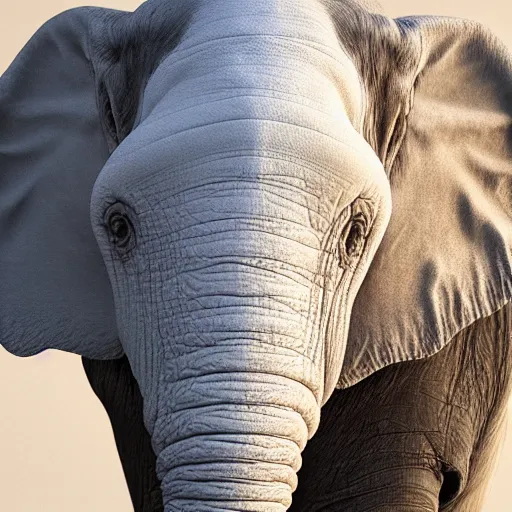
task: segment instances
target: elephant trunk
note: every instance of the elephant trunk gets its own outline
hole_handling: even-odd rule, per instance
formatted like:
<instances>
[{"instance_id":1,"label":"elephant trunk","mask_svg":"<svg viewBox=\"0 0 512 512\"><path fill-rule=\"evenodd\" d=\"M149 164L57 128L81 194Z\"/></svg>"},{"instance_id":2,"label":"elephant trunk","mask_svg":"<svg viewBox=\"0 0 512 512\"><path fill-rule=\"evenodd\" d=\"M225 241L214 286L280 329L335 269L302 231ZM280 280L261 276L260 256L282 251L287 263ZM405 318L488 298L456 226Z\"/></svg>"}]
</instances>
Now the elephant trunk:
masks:
<instances>
[{"instance_id":1,"label":"elephant trunk","mask_svg":"<svg viewBox=\"0 0 512 512\"><path fill-rule=\"evenodd\" d=\"M223 161L221 169L198 169L175 181L157 207L146 210L139 223L147 229L148 250L144 265L150 269L150 279L138 285L137 308L148 312L137 332L144 333L129 355L140 375L153 375L143 383L145 414L157 459L157 473L161 482L165 512L240 510L275 512L288 510L296 484L302 449L317 430L326 377L333 379L342 355L354 277L339 262L341 231L351 223L351 204L358 191L356 180L335 209L334 220L321 219L310 197L285 181L304 169L301 163L280 163L280 179L269 177L275 170L269 157L260 156L247 159L232 157L234 170ZM230 176L214 183L209 175ZM119 323L125 328L134 320L121 318ZM120 293L121 300L130 300L130 293ZM341 357L329 357L328 346ZM161 226L172 228L163 236ZM333 312L321 315L322 308ZM242 169L244 177L235 176Z\"/></svg>"},{"instance_id":2,"label":"elephant trunk","mask_svg":"<svg viewBox=\"0 0 512 512\"><path fill-rule=\"evenodd\" d=\"M237 510L285 511L290 506L304 447L317 429L324 390L325 319L318 311L336 300L345 301L344 269L338 266L333 249L322 246L325 231L336 243L338 223L329 231L330 219L320 218L312 198L294 184L304 169L302 162L278 162L265 155L248 155L203 162L167 185L159 182L158 206L147 209L138 222L148 231L141 234L140 250L151 279L138 285L137 308L149 311L142 326L131 359L140 375L153 375L142 386L146 419L157 458L157 474L161 482L165 512ZM249 120L243 123L261 129L262 123ZM204 129L214 139L221 130ZM358 194L355 181L348 197ZM121 300L130 300L130 293L120 293ZM349 200L343 198L338 218ZM127 318L119 324L127 327L133 319ZM209 144L227 146L213 139ZM142 238L148 240L146 253Z\"/></svg>"},{"instance_id":3,"label":"elephant trunk","mask_svg":"<svg viewBox=\"0 0 512 512\"><path fill-rule=\"evenodd\" d=\"M308 439L317 428L319 420L319 406L312 392L303 384L290 378L265 373L225 372L181 381L174 385L174 396L178 398L176 410L158 421L159 442L167 445L157 456L157 472L161 480L165 512L194 512L226 510L244 510L274 512L287 510L291 503L291 495L297 485L296 473L301 465L301 453Z\"/></svg>"}]
</instances>

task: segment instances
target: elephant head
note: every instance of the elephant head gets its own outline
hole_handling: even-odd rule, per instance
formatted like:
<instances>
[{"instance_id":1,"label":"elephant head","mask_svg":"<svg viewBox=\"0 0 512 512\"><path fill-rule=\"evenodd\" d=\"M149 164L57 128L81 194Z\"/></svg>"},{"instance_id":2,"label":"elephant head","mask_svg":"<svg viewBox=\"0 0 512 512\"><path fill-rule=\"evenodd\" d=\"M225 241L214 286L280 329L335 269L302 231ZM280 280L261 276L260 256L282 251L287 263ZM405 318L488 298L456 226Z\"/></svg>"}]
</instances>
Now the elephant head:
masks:
<instances>
[{"instance_id":1,"label":"elephant head","mask_svg":"<svg viewBox=\"0 0 512 512\"><path fill-rule=\"evenodd\" d=\"M511 163L512 65L503 47L480 25L459 20L417 17L392 20L349 1L312 0L210 1L149 0L133 13L94 8L71 9L49 21L35 34L0 80L0 343L13 354L26 357L52 347L96 359L127 358L142 394L145 425L151 437L166 512L227 510L282 511L289 507L303 448L318 428L320 409L336 387L348 387L388 364L432 355L469 324L496 311L512 298L511 245L512 167Z\"/></svg>"}]
</instances>

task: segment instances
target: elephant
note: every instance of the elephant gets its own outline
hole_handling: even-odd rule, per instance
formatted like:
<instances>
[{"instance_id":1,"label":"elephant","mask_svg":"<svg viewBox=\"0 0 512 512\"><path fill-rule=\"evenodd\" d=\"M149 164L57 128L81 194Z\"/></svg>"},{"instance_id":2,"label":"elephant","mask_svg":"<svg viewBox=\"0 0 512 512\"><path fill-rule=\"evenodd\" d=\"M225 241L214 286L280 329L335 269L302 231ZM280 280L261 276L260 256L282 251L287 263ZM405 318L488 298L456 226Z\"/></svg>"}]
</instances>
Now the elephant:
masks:
<instances>
[{"instance_id":1,"label":"elephant","mask_svg":"<svg viewBox=\"0 0 512 512\"><path fill-rule=\"evenodd\" d=\"M464 19L424 16L390 19L370 4L353 0L147 0L133 12L91 7L70 9L51 19L36 32L0 79L0 345L21 358L53 348L81 355L93 389L107 405L137 511L152 507L168 512L337 510L336 500L347 501L344 510L433 510L455 506L465 511L475 504L503 421L504 404L509 393L510 304L512 297L512 61L504 45L484 26Z\"/></svg>"}]
</instances>

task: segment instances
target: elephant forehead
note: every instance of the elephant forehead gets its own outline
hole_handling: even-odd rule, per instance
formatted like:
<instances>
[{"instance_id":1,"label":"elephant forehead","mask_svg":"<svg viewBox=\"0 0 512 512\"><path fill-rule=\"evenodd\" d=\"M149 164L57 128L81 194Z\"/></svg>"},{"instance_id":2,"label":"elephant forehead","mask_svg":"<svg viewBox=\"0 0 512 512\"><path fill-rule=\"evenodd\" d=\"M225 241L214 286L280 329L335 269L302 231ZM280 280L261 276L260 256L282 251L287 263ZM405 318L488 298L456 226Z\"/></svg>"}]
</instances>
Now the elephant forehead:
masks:
<instances>
[{"instance_id":1,"label":"elephant forehead","mask_svg":"<svg viewBox=\"0 0 512 512\"><path fill-rule=\"evenodd\" d=\"M308 186L321 195L327 205L333 207L341 190L345 191L347 204L360 191L369 187L368 197L388 193L388 184L379 159L361 134L363 92L356 68L340 44L330 16L319 0L276 0L242 3L228 0L213 2L197 2L187 29L176 47L160 64L150 78L145 88L134 129L107 165L111 168L120 161L125 185L132 179L139 181L141 167L147 180L156 172L160 183L163 169L170 169L176 172L203 159L239 157L250 152L254 157L265 157L253 168L260 174L270 167L270 158L281 163L281 174L294 166L284 164L292 159L307 168ZM293 177L302 177L304 173L293 171ZM174 179L174 173L165 172L169 179Z\"/></svg>"},{"instance_id":2,"label":"elephant forehead","mask_svg":"<svg viewBox=\"0 0 512 512\"><path fill-rule=\"evenodd\" d=\"M245 89L246 93L257 91L269 94L279 93L291 95L321 110L331 112L340 110L359 131L362 118L363 92L359 75L347 51L342 47L329 13L319 0L271 0L263 2L240 2L232 0L220 0L215 2L197 1L191 20L178 45L161 63L148 82L135 125L147 118L155 107L166 95L171 94L177 102L187 101L189 95L197 102L198 96L231 94L238 89Z\"/></svg>"},{"instance_id":3,"label":"elephant forehead","mask_svg":"<svg viewBox=\"0 0 512 512\"><path fill-rule=\"evenodd\" d=\"M317 211L330 220L332 211L337 211L350 203L360 194L378 202L382 195L389 195L389 188L382 165L372 149L350 124L296 104L289 104L275 98L259 98L255 100L240 96L187 107L181 106L170 99L124 140L106 165L101 180L115 190L144 190L148 200L152 197L159 198L163 187L172 192L169 200L178 200L182 193L198 190L202 193L218 184L220 190L237 180L242 188L245 183L258 183L258 194L265 183L284 200L287 196L294 204L295 215L299 204L305 208L304 214L309 216ZM250 205L254 212L258 204L251 200Z\"/></svg>"}]
</instances>

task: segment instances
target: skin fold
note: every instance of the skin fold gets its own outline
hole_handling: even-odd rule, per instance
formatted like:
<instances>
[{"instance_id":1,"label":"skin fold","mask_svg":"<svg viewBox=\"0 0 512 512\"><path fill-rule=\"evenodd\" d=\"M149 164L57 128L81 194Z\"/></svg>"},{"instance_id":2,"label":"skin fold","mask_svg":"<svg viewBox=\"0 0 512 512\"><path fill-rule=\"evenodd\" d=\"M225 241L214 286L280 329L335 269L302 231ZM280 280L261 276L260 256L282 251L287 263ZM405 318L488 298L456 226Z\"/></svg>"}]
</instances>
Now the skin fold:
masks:
<instances>
[{"instance_id":1,"label":"skin fold","mask_svg":"<svg viewBox=\"0 0 512 512\"><path fill-rule=\"evenodd\" d=\"M284 512L292 507L354 507L358 510L429 505L433 511L438 494L448 495L456 473L461 489L477 487L467 469L484 457L476 439L493 437L486 429L495 424L491 396L504 397L508 372L495 352L506 349L509 340L487 317L496 320L512 298L512 59L502 44L481 24L455 18L420 16L391 19L353 0L147 0L133 13L93 7L74 8L52 18L37 31L0 79L0 345L23 358L51 348L83 355L93 387L108 407L134 502L142 509L163 505L164 512ZM478 344L457 342L461 332L485 324L495 345L477 351ZM452 429L468 446L451 446ZM351 479L369 490L352 494ZM292 506L300 469L303 485ZM393 458L394 468L372 471ZM336 438L322 448L323 432ZM104 377L92 361L105 361ZM379 495L384 489L394 489L393 498ZM401 425L407 434L394 437Z\"/></svg>"},{"instance_id":2,"label":"skin fold","mask_svg":"<svg viewBox=\"0 0 512 512\"><path fill-rule=\"evenodd\" d=\"M383 369L351 388L336 391L323 408L319 429L304 451L298 486L289 511L318 512L413 511L474 512L481 509L496 453L503 431L511 385L512 355L512 305L508 306L493 315L479 321L460 332L448 346L430 358L396 364ZM81 358L88 380L109 415L135 512L161 512L163 508L149 435L143 425L142 400L127 359L101 361Z\"/></svg>"}]
</instances>

